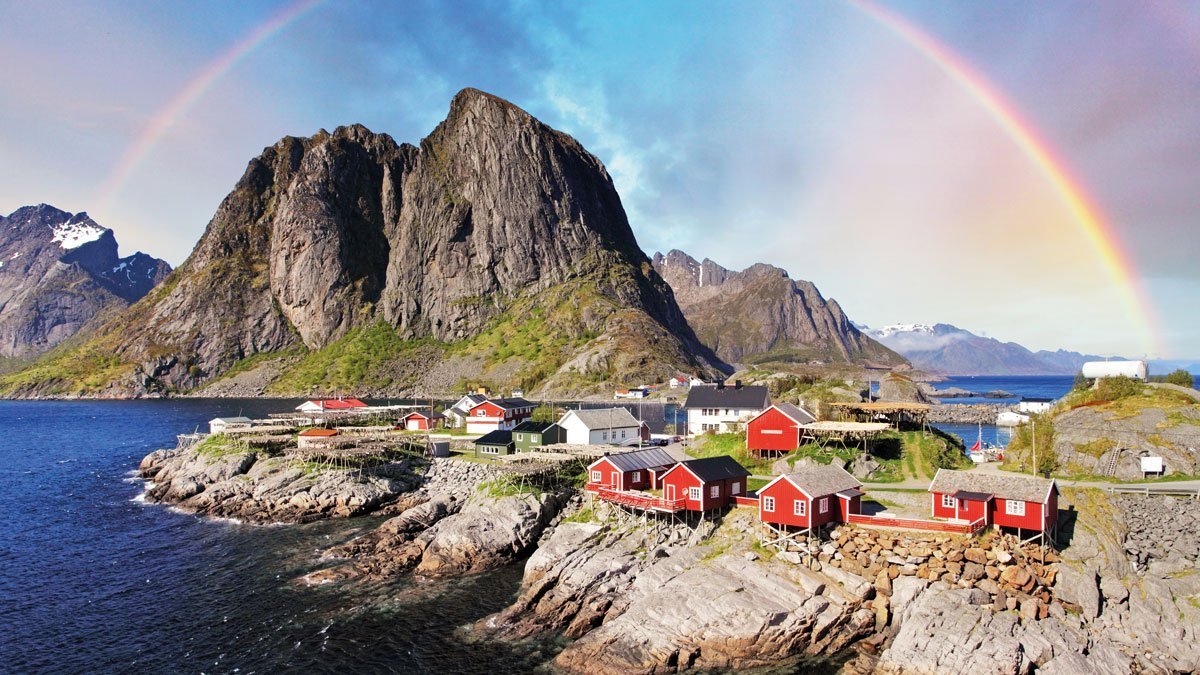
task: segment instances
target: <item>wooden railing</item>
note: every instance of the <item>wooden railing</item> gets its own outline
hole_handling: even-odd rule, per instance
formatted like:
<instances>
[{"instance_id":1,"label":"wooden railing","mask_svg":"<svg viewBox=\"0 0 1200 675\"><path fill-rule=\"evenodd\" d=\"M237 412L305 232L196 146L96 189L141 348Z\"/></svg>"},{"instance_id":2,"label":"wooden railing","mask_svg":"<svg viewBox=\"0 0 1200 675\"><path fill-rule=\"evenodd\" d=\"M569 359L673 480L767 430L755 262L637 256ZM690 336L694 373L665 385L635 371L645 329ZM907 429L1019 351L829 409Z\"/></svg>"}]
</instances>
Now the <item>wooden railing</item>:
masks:
<instances>
[{"instance_id":1,"label":"wooden railing","mask_svg":"<svg viewBox=\"0 0 1200 675\"><path fill-rule=\"evenodd\" d=\"M671 512L683 511L685 507L685 499L668 500L640 492L617 490L605 487L598 487L596 491L600 499L641 510L653 510Z\"/></svg>"},{"instance_id":2,"label":"wooden railing","mask_svg":"<svg viewBox=\"0 0 1200 675\"><path fill-rule=\"evenodd\" d=\"M848 519L850 523L855 524L883 527L963 534L973 535L985 527L986 523L982 517L970 523L958 522L940 521L860 514L849 514Z\"/></svg>"}]
</instances>

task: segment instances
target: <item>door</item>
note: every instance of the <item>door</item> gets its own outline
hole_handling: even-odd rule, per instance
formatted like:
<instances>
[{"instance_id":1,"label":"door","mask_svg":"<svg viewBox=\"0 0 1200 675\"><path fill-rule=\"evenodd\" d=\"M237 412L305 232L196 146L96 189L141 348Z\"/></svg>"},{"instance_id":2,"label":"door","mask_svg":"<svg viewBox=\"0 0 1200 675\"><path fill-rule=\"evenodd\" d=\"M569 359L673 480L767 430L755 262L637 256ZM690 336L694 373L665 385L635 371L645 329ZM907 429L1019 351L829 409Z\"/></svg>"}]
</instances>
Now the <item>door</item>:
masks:
<instances>
[{"instance_id":1,"label":"door","mask_svg":"<svg viewBox=\"0 0 1200 675\"><path fill-rule=\"evenodd\" d=\"M614 470L611 474L611 484L613 488L619 490L624 488L621 484L621 474Z\"/></svg>"},{"instance_id":2,"label":"door","mask_svg":"<svg viewBox=\"0 0 1200 675\"><path fill-rule=\"evenodd\" d=\"M668 484L664 486L665 494L665 499L668 501L674 501L676 498L675 493L676 486L673 484Z\"/></svg>"}]
</instances>

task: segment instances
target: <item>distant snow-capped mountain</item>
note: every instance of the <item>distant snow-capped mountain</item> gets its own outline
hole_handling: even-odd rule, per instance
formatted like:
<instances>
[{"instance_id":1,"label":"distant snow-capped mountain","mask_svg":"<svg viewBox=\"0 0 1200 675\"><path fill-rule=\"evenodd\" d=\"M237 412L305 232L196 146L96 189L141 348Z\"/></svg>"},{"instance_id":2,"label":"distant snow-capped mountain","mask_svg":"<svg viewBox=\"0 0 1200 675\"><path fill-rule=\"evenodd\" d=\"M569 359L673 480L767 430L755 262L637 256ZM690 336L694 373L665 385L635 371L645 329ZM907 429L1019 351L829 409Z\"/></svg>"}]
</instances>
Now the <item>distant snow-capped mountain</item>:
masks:
<instances>
[{"instance_id":1,"label":"distant snow-capped mountain","mask_svg":"<svg viewBox=\"0 0 1200 675\"><path fill-rule=\"evenodd\" d=\"M1034 352L1014 342L1002 342L993 338L984 337L948 324L896 324L866 330L867 334L909 359L916 368L930 372L951 375L1065 375L1077 373L1084 362L1103 358L1064 350Z\"/></svg>"}]
</instances>

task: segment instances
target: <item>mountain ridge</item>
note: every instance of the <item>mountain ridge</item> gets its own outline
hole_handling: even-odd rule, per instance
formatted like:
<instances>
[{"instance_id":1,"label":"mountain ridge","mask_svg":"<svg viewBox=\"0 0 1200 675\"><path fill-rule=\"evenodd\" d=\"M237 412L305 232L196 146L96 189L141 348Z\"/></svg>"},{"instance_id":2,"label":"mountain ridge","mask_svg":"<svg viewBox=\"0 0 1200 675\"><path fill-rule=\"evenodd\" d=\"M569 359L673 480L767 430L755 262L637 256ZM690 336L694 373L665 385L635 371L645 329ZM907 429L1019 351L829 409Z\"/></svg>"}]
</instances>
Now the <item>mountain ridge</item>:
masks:
<instances>
[{"instance_id":1,"label":"mountain ridge","mask_svg":"<svg viewBox=\"0 0 1200 675\"><path fill-rule=\"evenodd\" d=\"M865 330L868 334L908 358L914 367L927 372L948 375L1072 375L1078 372L1085 361L1104 360L1102 357L1064 350L1034 352L1015 342L1003 342L994 338L980 336L949 324L896 324Z\"/></svg>"},{"instance_id":2,"label":"mountain ridge","mask_svg":"<svg viewBox=\"0 0 1200 675\"><path fill-rule=\"evenodd\" d=\"M726 362L815 364L840 363L889 367L906 365L902 357L859 331L833 298L826 299L812 282L792 279L786 270L760 262L740 271L729 270L708 259L699 261L678 249L665 254L655 253L652 259L656 270L670 284L685 315L699 338Z\"/></svg>"},{"instance_id":3,"label":"mountain ridge","mask_svg":"<svg viewBox=\"0 0 1200 675\"><path fill-rule=\"evenodd\" d=\"M355 124L305 138L285 137L252 159L187 259L167 282L70 354L61 354L19 377L0 380L0 389L12 395L56 394L129 395L193 391L214 382L253 358L280 357L280 395L334 388L354 372L387 395L449 391L469 381L569 392L595 391L611 382L685 372L714 373L721 362L695 338L667 285L638 246L612 181L602 163L570 136L553 130L506 100L466 88L453 98L446 119L415 147ZM99 365L90 369L75 366L90 359Z\"/></svg>"}]
</instances>

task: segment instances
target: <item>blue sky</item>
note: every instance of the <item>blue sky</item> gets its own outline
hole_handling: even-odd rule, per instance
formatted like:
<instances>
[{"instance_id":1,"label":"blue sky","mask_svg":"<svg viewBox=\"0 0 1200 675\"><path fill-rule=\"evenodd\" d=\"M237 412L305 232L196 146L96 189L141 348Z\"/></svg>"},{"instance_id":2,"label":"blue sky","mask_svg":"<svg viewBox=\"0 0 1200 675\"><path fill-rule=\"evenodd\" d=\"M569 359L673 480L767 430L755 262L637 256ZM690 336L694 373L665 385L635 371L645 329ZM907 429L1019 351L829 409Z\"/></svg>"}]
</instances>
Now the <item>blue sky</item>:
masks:
<instances>
[{"instance_id":1,"label":"blue sky","mask_svg":"<svg viewBox=\"0 0 1200 675\"><path fill-rule=\"evenodd\" d=\"M677 248L737 269L764 260L812 281L861 323L946 322L1035 348L1070 348L1106 354L1200 357L1200 114L1200 5L1175 2L881 2L937 39L993 84L1037 129L1111 222L1161 318L1161 329L1149 340L1113 280L1043 177L973 98L919 53L864 12L847 3L543 3L323 2L246 56L178 118L110 200L99 193L120 157L168 102L227 48L291 3L248 2L0 3L0 213L38 201L81 212L116 230L124 252L141 249L180 264L251 157L279 138L355 122L415 143L441 120L455 91L471 85L504 97L578 139L608 166L646 253Z\"/></svg>"}]
</instances>

